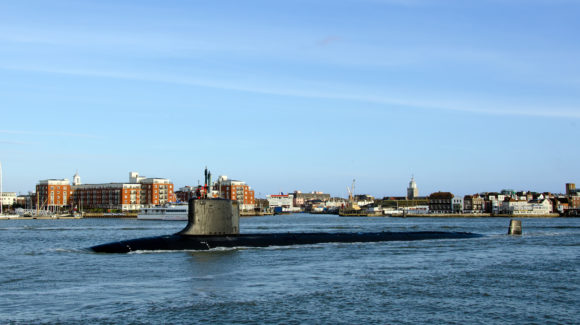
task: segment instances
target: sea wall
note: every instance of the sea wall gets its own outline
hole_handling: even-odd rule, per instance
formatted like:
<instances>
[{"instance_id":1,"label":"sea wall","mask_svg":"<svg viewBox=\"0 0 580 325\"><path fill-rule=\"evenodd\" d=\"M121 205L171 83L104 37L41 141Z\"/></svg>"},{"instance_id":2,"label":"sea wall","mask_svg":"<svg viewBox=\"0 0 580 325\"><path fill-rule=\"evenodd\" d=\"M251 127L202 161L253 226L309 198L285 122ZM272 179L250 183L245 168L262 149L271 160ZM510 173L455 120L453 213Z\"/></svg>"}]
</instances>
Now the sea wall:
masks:
<instances>
[{"instance_id":1,"label":"sea wall","mask_svg":"<svg viewBox=\"0 0 580 325\"><path fill-rule=\"evenodd\" d=\"M557 213L547 214L492 214L488 213L468 214L463 214L459 213L457 214L406 214L405 217L411 217L434 218L478 218L487 217L510 218L553 218L561 216Z\"/></svg>"}]
</instances>

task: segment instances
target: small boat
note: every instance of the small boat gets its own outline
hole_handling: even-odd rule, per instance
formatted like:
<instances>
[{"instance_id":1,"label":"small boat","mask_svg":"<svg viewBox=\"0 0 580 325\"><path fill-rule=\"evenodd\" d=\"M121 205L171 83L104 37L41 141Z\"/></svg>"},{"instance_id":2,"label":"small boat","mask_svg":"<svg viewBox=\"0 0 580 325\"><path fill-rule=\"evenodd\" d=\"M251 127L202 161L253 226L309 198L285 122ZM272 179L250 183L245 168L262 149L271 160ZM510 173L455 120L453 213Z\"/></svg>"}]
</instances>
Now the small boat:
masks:
<instances>
[{"instance_id":1,"label":"small boat","mask_svg":"<svg viewBox=\"0 0 580 325\"><path fill-rule=\"evenodd\" d=\"M137 219L142 220L158 220L181 221L188 221L188 207L187 203L182 205L169 205L147 208L142 208L138 214Z\"/></svg>"},{"instance_id":2,"label":"small boat","mask_svg":"<svg viewBox=\"0 0 580 325\"><path fill-rule=\"evenodd\" d=\"M6 214L2 213L1 215L0 213L0 219L15 219L20 217L20 215L16 214Z\"/></svg>"},{"instance_id":3,"label":"small boat","mask_svg":"<svg viewBox=\"0 0 580 325\"><path fill-rule=\"evenodd\" d=\"M350 189L347 185L348 197L348 202L347 206L341 207L339 210L339 216L357 217L362 216L367 216L367 215L366 211L365 211L359 207L354 198L354 194L355 180L353 179L352 185Z\"/></svg>"}]
</instances>

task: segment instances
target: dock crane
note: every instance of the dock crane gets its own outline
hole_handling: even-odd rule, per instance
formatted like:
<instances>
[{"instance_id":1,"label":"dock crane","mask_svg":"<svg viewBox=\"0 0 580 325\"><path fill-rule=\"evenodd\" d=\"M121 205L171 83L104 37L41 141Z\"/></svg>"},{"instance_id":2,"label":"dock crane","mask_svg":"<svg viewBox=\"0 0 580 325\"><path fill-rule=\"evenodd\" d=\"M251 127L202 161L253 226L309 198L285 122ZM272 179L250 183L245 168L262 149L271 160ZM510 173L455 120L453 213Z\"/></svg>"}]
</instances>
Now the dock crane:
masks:
<instances>
[{"instance_id":1,"label":"dock crane","mask_svg":"<svg viewBox=\"0 0 580 325\"><path fill-rule=\"evenodd\" d=\"M361 210L361 209L358 205L355 200L355 196L354 192L355 186L355 180L354 178L352 184L350 188L347 186L347 190L349 195L348 199L349 201L347 206L340 209L339 211L339 215L342 216L363 216L360 214Z\"/></svg>"},{"instance_id":2,"label":"dock crane","mask_svg":"<svg viewBox=\"0 0 580 325\"><path fill-rule=\"evenodd\" d=\"M348 196L349 201L351 204L354 203L354 195L355 181L357 180L353 179L353 181L350 189L347 185L347 190L349 195Z\"/></svg>"}]
</instances>

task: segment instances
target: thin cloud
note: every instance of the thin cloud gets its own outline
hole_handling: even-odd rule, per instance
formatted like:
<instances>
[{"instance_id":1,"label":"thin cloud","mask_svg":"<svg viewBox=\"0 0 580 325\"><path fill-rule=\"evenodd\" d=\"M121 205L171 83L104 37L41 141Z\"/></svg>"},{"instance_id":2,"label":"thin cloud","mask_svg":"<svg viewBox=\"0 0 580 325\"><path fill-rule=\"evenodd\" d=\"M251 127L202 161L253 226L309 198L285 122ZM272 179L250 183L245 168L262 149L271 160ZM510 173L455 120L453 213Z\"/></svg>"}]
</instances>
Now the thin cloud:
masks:
<instances>
[{"instance_id":1,"label":"thin cloud","mask_svg":"<svg viewBox=\"0 0 580 325\"><path fill-rule=\"evenodd\" d=\"M24 142L16 141L4 140L0 140L0 144L18 145L32 145L33 143Z\"/></svg>"},{"instance_id":2,"label":"thin cloud","mask_svg":"<svg viewBox=\"0 0 580 325\"><path fill-rule=\"evenodd\" d=\"M244 85L244 82L201 79L176 76L112 72L103 70L99 71L71 69L57 69L13 67L9 68L0 67L0 69L29 71L45 73L50 73L88 77L112 78L116 79L166 83L246 92L253 93L296 97L354 101L381 104L403 108L466 112L491 115L566 118L580 118L580 110L575 107L556 108L534 107L527 105L511 105L502 104L500 99L493 102L483 103L481 99L475 99L479 104L474 104L467 100L460 102L429 98L425 96L413 96L425 99L419 100L389 96L380 96L372 95L362 92L342 91L342 89L334 91L328 91L293 89L287 86L282 87L255 85ZM22 134L46 135L55 136L70 136L98 138L94 135L58 133L38 134L24 131ZM0 130L0 133L21 132L19 131L12 131ZM316 89L316 87L309 87L309 89Z\"/></svg>"},{"instance_id":3,"label":"thin cloud","mask_svg":"<svg viewBox=\"0 0 580 325\"><path fill-rule=\"evenodd\" d=\"M65 137L93 138L95 139L99 138L103 138L102 137L89 134L84 134L66 133L54 132L56 133L47 132L49 133L41 132L18 131L12 130L0 130L0 133L4 134L23 135L42 136Z\"/></svg>"},{"instance_id":4,"label":"thin cloud","mask_svg":"<svg viewBox=\"0 0 580 325\"><path fill-rule=\"evenodd\" d=\"M329 36L327 37L317 41L316 44L316 45L321 47L325 47L333 43L334 43L338 42L342 40L342 38L337 36Z\"/></svg>"},{"instance_id":5,"label":"thin cloud","mask_svg":"<svg viewBox=\"0 0 580 325\"><path fill-rule=\"evenodd\" d=\"M360 1L362 0L356 0L357 3L363 2L381 4L393 6L414 6L432 4L437 2L433 0L428 1L422 0L366 0Z\"/></svg>"}]
</instances>

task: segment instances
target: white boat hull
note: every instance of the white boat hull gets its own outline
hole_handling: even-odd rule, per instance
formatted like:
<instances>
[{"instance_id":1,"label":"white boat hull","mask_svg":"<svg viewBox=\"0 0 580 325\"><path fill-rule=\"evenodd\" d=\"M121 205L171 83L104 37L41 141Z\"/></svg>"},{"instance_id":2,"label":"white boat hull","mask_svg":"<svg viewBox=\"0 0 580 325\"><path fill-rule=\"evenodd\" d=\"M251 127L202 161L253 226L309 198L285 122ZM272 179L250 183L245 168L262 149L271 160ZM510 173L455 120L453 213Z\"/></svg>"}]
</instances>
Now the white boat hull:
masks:
<instances>
[{"instance_id":1,"label":"white boat hull","mask_svg":"<svg viewBox=\"0 0 580 325\"><path fill-rule=\"evenodd\" d=\"M177 221L188 221L188 207L184 205L185 206L154 207L156 208L145 208L141 210L137 217L138 220L154 220Z\"/></svg>"},{"instance_id":2,"label":"white boat hull","mask_svg":"<svg viewBox=\"0 0 580 325\"><path fill-rule=\"evenodd\" d=\"M21 216L17 214L0 214L0 219L13 219L18 218Z\"/></svg>"},{"instance_id":3,"label":"white boat hull","mask_svg":"<svg viewBox=\"0 0 580 325\"><path fill-rule=\"evenodd\" d=\"M175 221L186 221L188 220L187 215L183 216L176 216L170 215L172 216L162 215L138 215L137 219L142 220L156 220Z\"/></svg>"}]
</instances>

